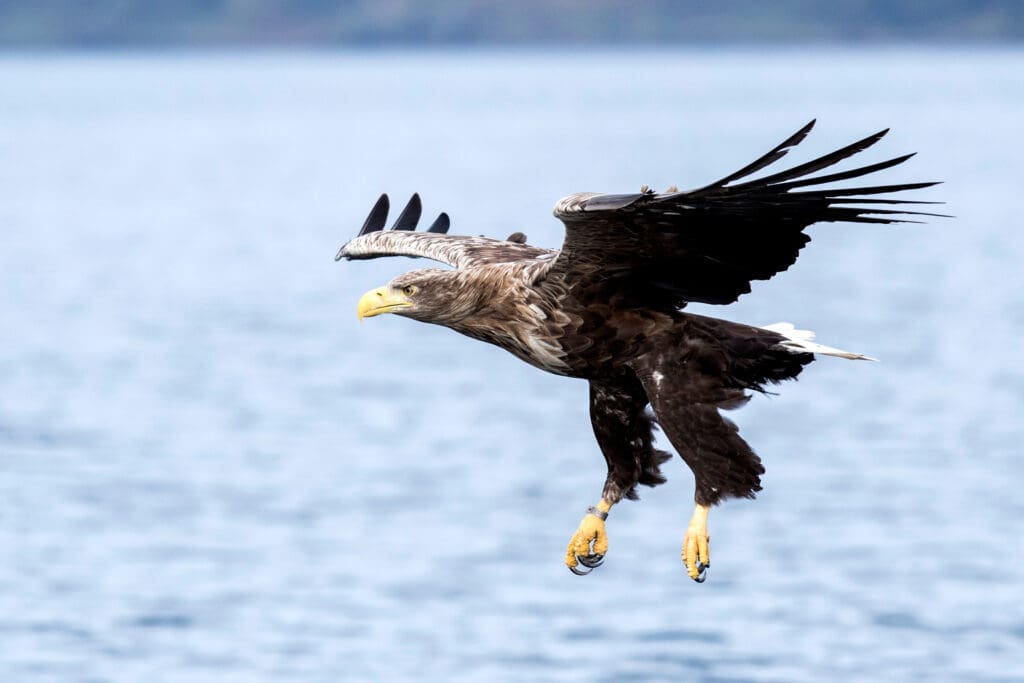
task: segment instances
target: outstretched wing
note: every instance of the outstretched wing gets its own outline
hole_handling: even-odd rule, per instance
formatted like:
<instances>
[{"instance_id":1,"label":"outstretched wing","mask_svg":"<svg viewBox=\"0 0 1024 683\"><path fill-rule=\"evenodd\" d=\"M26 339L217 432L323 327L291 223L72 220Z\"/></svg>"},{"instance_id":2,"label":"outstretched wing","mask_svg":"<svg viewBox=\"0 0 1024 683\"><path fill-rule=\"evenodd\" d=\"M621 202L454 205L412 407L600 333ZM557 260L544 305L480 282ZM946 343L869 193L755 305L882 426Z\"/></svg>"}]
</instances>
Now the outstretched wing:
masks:
<instances>
[{"instance_id":1,"label":"outstretched wing","mask_svg":"<svg viewBox=\"0 0 1024 683\"><path fill-rule=\"evenodd\" d=\"M387 194L382 194L368 216L358 236L343 246L334 259L368 259L391 256L402 256L427 258L459 268L534 258L545 255L553 256L555 252L525 244L525 237L520 241L510 239L519 237L522 233L514 233L508 241L481 237L446 235L451 224L448 215L442 212L426 232L414 232L423 208L418 194L414 194L390 230L384 230L389 209L389 200Z\"/></svg>"},{"instance_id":2,"label":"outstretched wing","mask_svg":"<svg viewBox=\"0 0 1024 683\"><path fill-rule=\"evenodd\" d=\"M728 304L750 290L750 281L769 279L794 263L801 248L811 239L802 231L813 223L828 221L871 223L905 222L910 215L939 215L907 210L897 205L935 203L875 198L888 193L932 186L931 182L832 189L802 189L859 177L898 165L914 155L907 155L837 173L807 177L872 146L889 131L881 131L832 153L786 170L753 180L737 182L777 161L805 138L816 122L812 122L752 163L714 183L692 191L656 193L645 188L641 193L624 195L577 193L560 201L553 212L566 225L566 238L551 273L560 273L574 290L636 306L681 308L688 302Z\"/></svg>"}]
</instances>

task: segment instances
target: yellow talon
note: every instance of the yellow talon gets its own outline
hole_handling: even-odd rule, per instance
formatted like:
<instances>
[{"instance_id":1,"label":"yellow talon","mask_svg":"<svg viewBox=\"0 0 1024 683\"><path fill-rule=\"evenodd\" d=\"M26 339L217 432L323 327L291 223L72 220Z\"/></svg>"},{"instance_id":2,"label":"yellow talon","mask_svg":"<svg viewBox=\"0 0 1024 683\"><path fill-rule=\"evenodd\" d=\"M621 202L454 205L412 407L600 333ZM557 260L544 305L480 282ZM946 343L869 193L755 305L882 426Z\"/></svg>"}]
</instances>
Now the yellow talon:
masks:
<instances>
[{"instance_id":1,"label":"yellow talon","mask_svg":"<svg viewBox=\"0 0 1024 683\"><path fill-rule=\"evenodd\" d=\"M707 529L707 518L710 507L697 504L688 526L684 540L682 552L682 558L686 566L688 575L697 582L702 582L706 579L705 571L710 566L709 543L709 537Z\"/></svg>"},{"instance_id":2,"label":"yellow talon","mask_svg":"<svg viewBox=\"0 0 1024 683\"><path fill-rule=\"evenodd\" d=\"M568 545L565 558L565 563L572 572L579 575L584 575L601 564L608 549L608 540L604 520L597 516L588 512L583 518ZM595 508L606 514L612 506L603 499ZM588 569L578 569L581 564Z\"/></svg>"}]
</instances>

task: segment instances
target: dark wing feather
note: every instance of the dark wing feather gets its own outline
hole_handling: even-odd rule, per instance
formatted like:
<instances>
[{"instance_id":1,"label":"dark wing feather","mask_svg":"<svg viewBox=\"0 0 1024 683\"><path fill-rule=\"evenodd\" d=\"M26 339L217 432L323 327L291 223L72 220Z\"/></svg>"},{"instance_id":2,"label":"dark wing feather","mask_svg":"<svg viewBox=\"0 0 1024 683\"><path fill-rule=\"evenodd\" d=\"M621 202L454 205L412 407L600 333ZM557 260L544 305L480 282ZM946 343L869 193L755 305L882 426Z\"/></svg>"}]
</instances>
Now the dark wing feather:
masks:
<instances>
[{"instance_id":1,"label":"dark wing feather","mask_svg":"<svg viewBox=\"0 0 1024 683\"><path fill-rule=\"evenodd\" d=\"M566 225L566 239L551 272L560 273L578 296L613 299L626 306L681 308L688 302L728 304L749 291L751 280L768 279L792 265L809 238L803 231L813 223L838 221L868 223L906 222L910 216L933 214L896 208L886 210L875 205L923 204L896 199L869 199L864 196L930 187L930 182L833 189L792 190L856 178L899 165L914 155L906 155L837 173L807 177L876 144L888 131L881 131L831 153L766 177L735 183L775 162L806 137L813 125L812 121L759 159L712 184L691 191L657 194L648 191L629 195L576 194L564 199L556 206L555 213Z\"/></svg>"},{"instance_id":2,"label":"dark wing feather","mask_svg":"<svg viewBox=\"0 0 1024 683\"><path fill-rule=\"evenodd\" d=\"M446 234L450 227L450 219L447 213L442 212L435 220L428 229L427 232L432 233Z\"/></svg>"},{"instance_id":3,"label":"dark wing feather","mask_svg":"<svg viewBox=\"0 0 1024 683\"><path fill-rule=\"evenodd\" d=\"M721 186L747 176L760 170L780 159L787 154L789 149L799 144L809 133L814 127L816 120L811 120L808 124L761 157L740 169L702 189Z\"/></svg>"},{"instance_id":4,"label":"dark wing feather","mask_svg":"<svg viewBox=\"0 0 1024 683\"><path fill-rule=\"evenodd\" d=\"M359 236L382 230L385 226L390 204L387 194L382 194L378 199L364 223L358 235Z\"/></svg>"},{"instance_id":5,"label":"dark wing feather","mask_svg":"<svg viewBox=\"0 0 1024 683\"><path fill-rule=\"evenodd\" d=\"M422 213L422 204L418 193L414 193L393 226L391 230L408 231L415 230Z\"/></svg>"}]
</instances>

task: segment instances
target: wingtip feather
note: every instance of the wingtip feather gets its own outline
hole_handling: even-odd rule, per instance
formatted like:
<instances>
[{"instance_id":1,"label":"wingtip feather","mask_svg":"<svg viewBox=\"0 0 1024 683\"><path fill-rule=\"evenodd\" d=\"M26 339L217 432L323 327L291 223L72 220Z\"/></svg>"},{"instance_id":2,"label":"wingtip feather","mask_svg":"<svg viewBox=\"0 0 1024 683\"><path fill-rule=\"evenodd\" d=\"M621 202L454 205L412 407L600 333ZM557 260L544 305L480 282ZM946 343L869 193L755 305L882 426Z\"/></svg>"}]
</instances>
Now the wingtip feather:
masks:
<instances>
[{"instance_id":1,"label":"wingtip feather","mask_svg":"<svg viewBox=\"0 0 1024 683\"><path fill-rule=\"evenodd\" d=\"M422 212L422 203L418 194L414 192L412 196L394 224L391 230L408 231L415 230Z\"/></svg>"},{"instance_id":2,"label":"wingtip feather","mask_svg":"<svg viewBox=\"0 0 1024 683\"><path fill-rule=\"evenodd\" d=\"M360 236L373 232L382 230L385 226L390 206L388 195L386 193L382 193L371 210L358 234Z\"/></svg>"},{"instance_id":3,"label":"wingtip feather","mask_svg":"<svg viewBox=\"0 0 1024 683\"><path fill-rule=\"evenodd\" d=\"M446 234L450 228L450 218L446 212L442 212L426 231L429 233Z\"/></svg>"}]
</instances>

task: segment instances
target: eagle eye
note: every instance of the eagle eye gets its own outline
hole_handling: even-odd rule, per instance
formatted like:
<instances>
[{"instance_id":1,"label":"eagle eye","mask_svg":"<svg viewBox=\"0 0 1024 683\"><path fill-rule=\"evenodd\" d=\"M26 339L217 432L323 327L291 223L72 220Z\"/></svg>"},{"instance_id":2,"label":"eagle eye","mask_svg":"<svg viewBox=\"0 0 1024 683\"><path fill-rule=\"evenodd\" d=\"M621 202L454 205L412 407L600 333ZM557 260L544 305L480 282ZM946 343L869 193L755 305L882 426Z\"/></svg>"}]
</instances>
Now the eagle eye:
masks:
<instances>
[{"instance_id":1,"label":"eagle eye","mask_svg":"<svg viewBox=\"0 0 1024 683\"><path fill-rule=\"evenodd\" d=\"M414 285L407 285L402 288L403 293L408 296L415 294L418 288Z\"/></svg>"}]
</instances>

